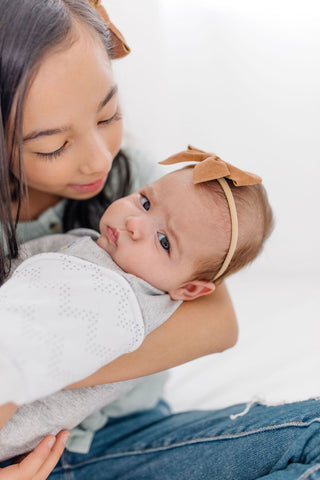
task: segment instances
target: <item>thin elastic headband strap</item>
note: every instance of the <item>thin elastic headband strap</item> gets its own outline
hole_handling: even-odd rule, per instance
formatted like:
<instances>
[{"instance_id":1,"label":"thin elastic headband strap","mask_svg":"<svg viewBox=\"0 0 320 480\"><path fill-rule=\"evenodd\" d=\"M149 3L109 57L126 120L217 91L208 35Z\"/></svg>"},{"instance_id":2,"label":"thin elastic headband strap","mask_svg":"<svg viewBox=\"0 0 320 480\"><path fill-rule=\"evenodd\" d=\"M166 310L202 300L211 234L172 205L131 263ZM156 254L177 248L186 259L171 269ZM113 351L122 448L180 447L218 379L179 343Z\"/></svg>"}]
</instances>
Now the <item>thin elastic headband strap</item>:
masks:
<instances>
[{"instance_id":1,"label":"thin elastic headband strap","mask_svg":"<svg viewBox=\"0 0 320 480\"><path fill-rule=\"evenodd\" d=\"M217 180L224 192L228 203L230 213L231 221L231 239L229 249L224 261L220 269L213 279L214 282L225 272L229 265L236 249L238 238L238 219L236 207L233 195L231 190L227 182L224 178L218 178Z\"/></svg>"}]
</instances>

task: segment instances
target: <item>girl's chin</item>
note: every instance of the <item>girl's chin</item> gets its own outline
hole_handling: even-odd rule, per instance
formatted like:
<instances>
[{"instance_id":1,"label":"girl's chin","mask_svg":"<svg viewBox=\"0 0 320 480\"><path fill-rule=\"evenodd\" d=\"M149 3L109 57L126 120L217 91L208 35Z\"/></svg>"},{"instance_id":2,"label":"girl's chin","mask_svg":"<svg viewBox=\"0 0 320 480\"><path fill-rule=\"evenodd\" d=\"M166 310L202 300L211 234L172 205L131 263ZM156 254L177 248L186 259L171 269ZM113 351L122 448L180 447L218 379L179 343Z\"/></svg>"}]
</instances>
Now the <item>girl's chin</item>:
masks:
<instances>
[{"instance_id":1,"label":"girl's chin","mask_svg":"<svg viewBox=\"0 0 320 480\"><path fill-rule=\"evenodd\" d=\"M100 189L93 192L76 192L69 189L68 192L69 193L65 195L65 197L74 200L87 200L94 197L100 193L103 189L103 187L100 188Z\"/></svg>"}]
</instances>

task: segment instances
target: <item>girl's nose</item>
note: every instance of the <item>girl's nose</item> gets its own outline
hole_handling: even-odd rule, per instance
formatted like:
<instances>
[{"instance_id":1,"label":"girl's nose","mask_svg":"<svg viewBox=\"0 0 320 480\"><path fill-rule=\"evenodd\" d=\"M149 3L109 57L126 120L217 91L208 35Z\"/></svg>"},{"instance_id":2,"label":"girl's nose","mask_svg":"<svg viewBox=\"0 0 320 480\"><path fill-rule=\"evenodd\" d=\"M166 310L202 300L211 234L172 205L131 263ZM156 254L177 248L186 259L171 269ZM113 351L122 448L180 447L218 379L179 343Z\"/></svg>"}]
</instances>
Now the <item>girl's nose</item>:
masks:
<instances>
[{"instance_id":1,"label":"girl's nose","mask_svg":"<svg viewBox=\"0 0 320 480\"><path fill-rule=\"evenodd\" d=\"M146 219L141 217L142 216L128 216L125 221L125 226L129 234L133 240L138 241L136 240L141 240L146 234L148 229Z\"/></svg>"},{"instance_id":2,"label":"girl's nose","mask_svg":"<svg viewBox=\"0 0 320 480\"><path fill-rule=\"evenodd\" d=\"M105 174L109 172L111 168L113 160L113 156L108 147L100 136L92 136L88 142L87 147L82 153L82 160L80 166L80 170L82 174L87 175L100 174Z\"/></svg>"}]
</instances>

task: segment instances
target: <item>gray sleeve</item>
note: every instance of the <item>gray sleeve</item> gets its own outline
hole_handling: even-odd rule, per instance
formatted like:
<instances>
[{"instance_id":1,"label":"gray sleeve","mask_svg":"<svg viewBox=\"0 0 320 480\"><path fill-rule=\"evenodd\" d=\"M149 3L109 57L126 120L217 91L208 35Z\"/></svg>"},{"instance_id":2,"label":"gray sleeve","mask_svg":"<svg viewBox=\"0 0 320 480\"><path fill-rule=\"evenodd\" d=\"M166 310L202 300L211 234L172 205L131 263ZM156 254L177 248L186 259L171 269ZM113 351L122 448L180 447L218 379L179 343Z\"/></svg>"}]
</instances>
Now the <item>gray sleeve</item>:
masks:
<instances>
[{"instance_id":1,"label":"gray sleeve","mask_svg":"<svg viewBox=\"0 0 320 480\"><path fill-rule=\"evenodd\" d=\"M24 261L33 256L42 253L55 252L64 246L74 241L76 237L72 234L53 234L31 240L21 245L19 254L19 258L13 260L10 275L11 276L19 265Z\"/></svg>"}]
</instances>

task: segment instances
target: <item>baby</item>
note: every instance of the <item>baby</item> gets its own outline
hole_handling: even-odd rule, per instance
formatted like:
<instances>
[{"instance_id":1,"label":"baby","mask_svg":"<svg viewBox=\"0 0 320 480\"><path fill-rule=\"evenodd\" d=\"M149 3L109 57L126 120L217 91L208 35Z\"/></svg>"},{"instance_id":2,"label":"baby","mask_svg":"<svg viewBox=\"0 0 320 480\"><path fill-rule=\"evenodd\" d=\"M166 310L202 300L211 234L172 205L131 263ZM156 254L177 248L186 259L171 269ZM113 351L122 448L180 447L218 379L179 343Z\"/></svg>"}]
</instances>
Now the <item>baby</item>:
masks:
<instances>
[{"instance_id":1,"label":"baby","mask_svg":"<svg viewBox=\"0 0 320 480\"><path fill-rule=\"evenodd\" d=\"M0 358L1 374L8 369L2 384L7 386L11 379L12 390L0 402L13 401L22 405L0 433L0 460L31 450L45 434L55 433L64 428L71 429L92 412L110 402L133 387L136 380L82 389L58 390L92 373L118 356L138 348L144 337L168 318L183 300L190 300L213 292L216 283L254 259L259 252L272 227L272 213L260 178L237 169L213 155L193 149L172 156L163 164L188 161L199 162L194 168L188 167L170 173L130 195L112 203L101 218L100 227L101 235L84 229L31 241L24 245L24 255L32 257L21 264L11 278L0 290L0 318L5 318L4 333L0 335L1 352L10 352L10 345L14 345L14 368L19 367L19 378L10 364L10 355ZM59 252L32 256L36 252L52 252L59 247ZM43 400L32 401L47 395Z\"/></svg>"},{"instance_id":2,"label":"baby","mask_svg":"<svg viewBox=\"0 0 320 480\"><path fill-rule=\"evenodd\" d=\"M101 218L100 227L101 236L97 241L98 245L106 251L120 268L143 279L155 287L168 293L173 300L191 300L199 296L211 293L215 287L214 283L244 266L257 256L272 228L272 213L260 177L240 170L224 162L214 155L189 147L188 151L179 153L160 163L165 164L190 161L202 162L193 168L178 170L143 188L131 195L113 202ZM229 181L219 177L219 175L228 177Z\"/></svg>"}]
</instances>

